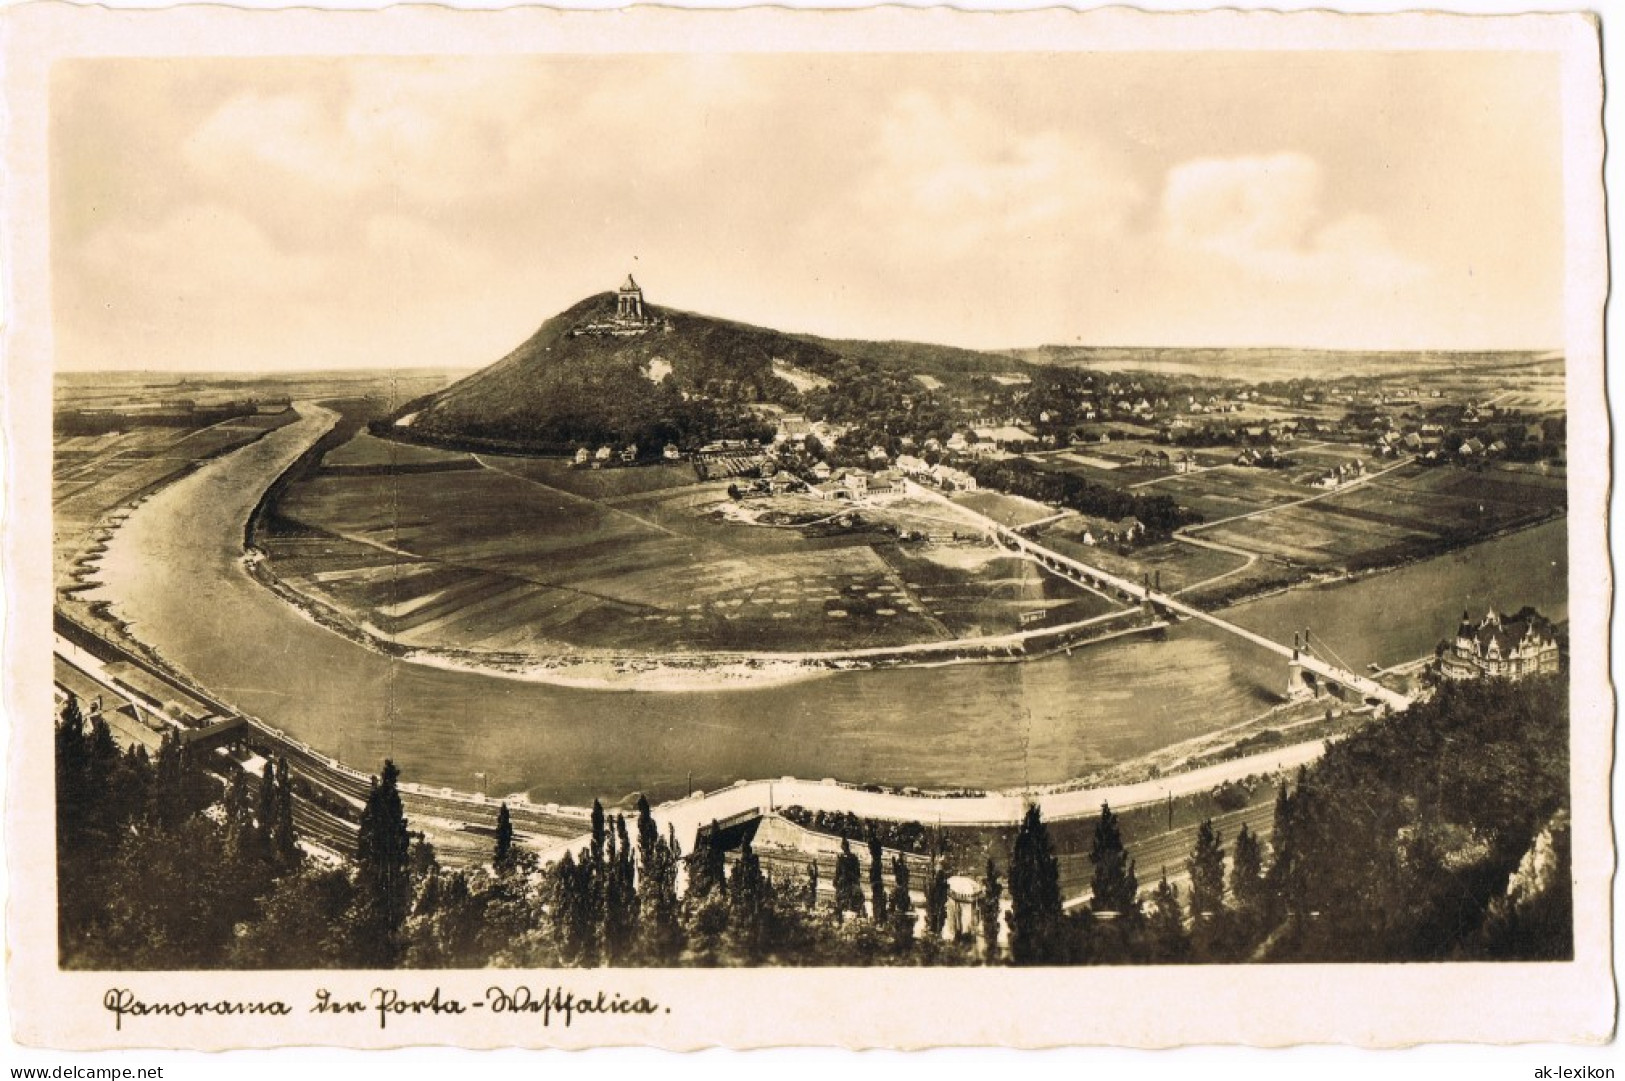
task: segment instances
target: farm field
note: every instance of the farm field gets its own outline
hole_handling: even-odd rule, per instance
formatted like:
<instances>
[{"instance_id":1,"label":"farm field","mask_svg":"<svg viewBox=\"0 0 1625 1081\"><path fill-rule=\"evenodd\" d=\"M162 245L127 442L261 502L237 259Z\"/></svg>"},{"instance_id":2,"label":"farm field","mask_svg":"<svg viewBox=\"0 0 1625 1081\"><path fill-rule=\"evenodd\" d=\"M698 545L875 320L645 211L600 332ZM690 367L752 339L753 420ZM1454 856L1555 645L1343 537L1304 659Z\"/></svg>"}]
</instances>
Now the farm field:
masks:
<instances>
[{"instance_id":1,"label":"farm field","mask_svg":"<svg viewBox=\"0 0 1625 1081\"><path fill-rule=\"evenodd\" d=\"M1247 561L1245 556L1170 540L1133 549L1124 554L1106 545L1085 545L1062 524L1044 529L1040 540L1057 551L1108 572L1138 582L1150 574L1165 592L1178 593L1220 575L1229 574L1244 566Z\"/></svg>"},{"instance_id":2,"label":"farm field","mask_svg":"<svg viewBox=\"0 0 1625 1081\"><path fill-rule=\"evenodd\" d=\"M379 438L362 431L345 444L328 453L323 460L323 468L415 466L472 463L471 456L464 452L440 449Z\"/></svg>"},{"instance_id":3,"label":"farm field","mask_svg":"<svg viewBox=\"0 0 1625 1081\"><path fill-rule=\"evenodd\" d=\"M532 458L481 453L479 459L491 467L548 485L573 494L597 500L608 500L694 484L696 479L694 468L686 463L643 465L628 468L618 467L597 470L574 468L568 462L555 458Z\"/></svg>"},{"instance_id":4,"label":"farm field","mask_svg":"<svg viewBox=\"0 0 1625 1081\"><path fill-rule=\"evenodd\" d=\"M292 419L293 413L252 415L203 427L133 426L124 431L68 437L56 442L52 463L53 573L59 588L69 584L76 565L99 552L98 525L120 508L124 508L200 462L242 446Z\"/></svg>"},{"instance_id":5,"label":"farm field","mask_svg":"<svg viewBox=\"0 0 1625 1081\"><path fill-rule=\"evenodd\" d=\"M1157 485L1154 491L1171 496L1179 502L1203 515L1205 521L1214 522L1315 495L1315 490L1294 481L1291 470L1268 470L1254 467L1227 465L1202 472L1174 475Z\"/></svg>"},{"instance_id":6,"label":"farm field","mask_svg":"<svg viewBox=\"0 0 1625 1081\"><path fill-rule=\"evenodd\" d=\"M1498 469L1479 471L1447 467L1408 466L1369 483L1306 504L1200 530L1200 537L1309 566L1344 565L1360 566L1395 560L1442 542L1464 539L1538 521L1562 510L1566 499L1562 479Z\"/></svg>"},{"instance_id":7,"label":"farm field","mask_svg":"<svg viewBox=\"0 0 1625 1081\"><path fill-rule=\"evenodd\" d=\"M291 486L279 502L273 529L260 538L280 579L371 632L406 646L542 656L570 647L618 651L804 652L883 647L1002 633L1105 615L1114 605L976 541L954 541L940 509L928 504L854 508L795 497L748 504L777 521L818 520L805 528L744 523L723 482L696 483L686 465L578 471L552 461L479 455L479 468L370 474L325 468ZM364 466L388 454L369 436L341 450L340 460ZM605 493L593 499L544 482L544 478ZM940 536L938 541L899 542L903 529Z\"/></svg>"},{"instance_id":8,"label":"farm field","mask_svg":"<svg viewBox=\"0 0 1625 1081\"><path fill-rule=\"evenodd\" d=\"M1057 513L1054 508L1031 499L990 490L955 493L951 498L955 503L969 508L1008 527L1018 528L1029 523L1052 517Z\"/></svg>"}]
</instances>

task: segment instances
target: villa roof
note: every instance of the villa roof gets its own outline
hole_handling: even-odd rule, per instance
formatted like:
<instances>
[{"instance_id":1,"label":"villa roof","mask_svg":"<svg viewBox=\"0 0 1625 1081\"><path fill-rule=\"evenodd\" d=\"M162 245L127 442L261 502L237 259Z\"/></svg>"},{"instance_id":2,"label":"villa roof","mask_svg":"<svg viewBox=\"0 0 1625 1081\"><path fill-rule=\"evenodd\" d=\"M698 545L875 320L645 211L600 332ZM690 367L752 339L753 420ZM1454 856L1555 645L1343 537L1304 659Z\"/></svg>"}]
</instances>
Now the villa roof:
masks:
<instances>
[{"instance_id":1,"label":"villa roof","mask_svg":"<svg viewBox=\"0 0 1625 1081\"><path fill-rule=\"evenodd\" d=\"M1521 643L1530 638L1538 642L1551 640L1555 637L1552 623L1531 607L1525 607L1511 617L1502 617L1491 609L1477 627L1463 626L1464 635L1473 640L1477 653L1482 656L1494 651L1503 657L1516 650Z\"/></svg>"}]
</instances>

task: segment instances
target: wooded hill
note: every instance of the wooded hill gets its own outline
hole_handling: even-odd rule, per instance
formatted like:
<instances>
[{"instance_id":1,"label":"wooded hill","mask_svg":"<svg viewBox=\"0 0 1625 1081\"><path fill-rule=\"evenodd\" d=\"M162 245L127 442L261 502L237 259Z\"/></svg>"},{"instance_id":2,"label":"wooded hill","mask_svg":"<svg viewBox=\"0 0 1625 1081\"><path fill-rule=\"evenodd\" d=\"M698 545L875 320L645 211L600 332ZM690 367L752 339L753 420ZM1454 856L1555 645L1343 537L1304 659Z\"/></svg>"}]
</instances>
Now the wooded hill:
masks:
<instances>
[{"instance_id":1,"label":"wooded hill","mask_svg":"<svg viewBox=\"0 0 1625 1081\"><path fill-rule=\"evenodd\" d=\"M557 451L580 445L636 443L657 453L665 442L692 443L743 434L751 422L738 408L749 403L786 401L794 396L794 387L774 374L774 360L813 372L830 370L839 357L826 348L770 330L686 312L647 306L652 325L641 333L620 335L583 330L614 318L617 296L606 293L591 296L545 322L531 337L503 359L402 412L417 412L410 432L441 441L472 440L509 442L533 449Z\"/></svg>"},{"instance_id":2,"label":"wooded hill","mask_svg":"<svg viewBox=\"0 0 1625 1081\"><path fill-rule=\"evenodd\" d=\"M417 413L409 428L391 434L438 443L482 445L546 453L567 453L580 446L637 444L644 455L655 454L668 442L688 448L713 440L770 434L744 407L759 402L798 408L801 400L794 386L775 372L775 363L816 377L850 379L854 363L860 370L956 377L1024 368L1019 360L952 347L903 342L836 341L778 331L694 313L645 305L651 326L641 332L618 334L602 330L616 314L616 294L601 292L552 317L508 356L434 395L403 407L390 420Z\"/></svg>"}]
</instances>

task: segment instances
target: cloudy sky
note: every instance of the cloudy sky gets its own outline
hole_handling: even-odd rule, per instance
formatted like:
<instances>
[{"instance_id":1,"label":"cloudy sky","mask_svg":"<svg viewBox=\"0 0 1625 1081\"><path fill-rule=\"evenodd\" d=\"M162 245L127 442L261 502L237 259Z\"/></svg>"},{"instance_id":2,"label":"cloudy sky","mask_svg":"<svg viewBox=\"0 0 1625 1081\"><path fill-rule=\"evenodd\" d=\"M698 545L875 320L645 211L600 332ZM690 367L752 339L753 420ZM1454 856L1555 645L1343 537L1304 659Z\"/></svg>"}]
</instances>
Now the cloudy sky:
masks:
<instances>
[{"instance_id":1,"label":"cloudy sky","mask_svg":"<svg viewBox=\"0 0 1625 1081\"><path fill-rule=\"evenodd\" d=\"M196 369L488 364L559 309L636 271L651 302L830 336L916 339L990 348L1057 342L1111 345L1300 345L1366 348L1556 347L1562 343L1562 189L1557 62L1531 53L1308 53L670 56L401 59L82 60L57 64L51 85L52 282L59 368Z\"/></svg>"}]
</instances>

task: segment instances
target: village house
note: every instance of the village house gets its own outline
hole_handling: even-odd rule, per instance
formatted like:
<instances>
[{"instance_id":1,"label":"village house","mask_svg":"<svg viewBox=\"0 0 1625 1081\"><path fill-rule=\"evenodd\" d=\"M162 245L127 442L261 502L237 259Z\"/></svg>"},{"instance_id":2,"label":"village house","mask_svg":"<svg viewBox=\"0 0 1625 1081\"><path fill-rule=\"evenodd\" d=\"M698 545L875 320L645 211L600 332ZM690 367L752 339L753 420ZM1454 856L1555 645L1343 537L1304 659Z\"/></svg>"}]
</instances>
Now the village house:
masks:
<instances>
[{"instance_id":1,"label":"village house","mask_svg":"<svg viewBox=\"0 0 1625 1081\"><path fill-rule=\"evenodd\" d=\"M667 461L677 461L681 459L681 453L679 448L675 444L669 443L663 447L663 458Z\"/></svg>"},{"instance_id":2,"label":"village house","mask_svg":"<svg viewBox=\"0 0 1625 1081\"><path fill-rule=\"evenodd\" d=\"M578 467L586 465L589 461L591 457L591 452L585 447L579 447L576 451L573 460L573 464Z\"/></svg>"},{"instance_id":3,"label":"village house","mask_svg":"<svg viewBox=\"0 0 1625 1081\"><path fill-rule=\"evenodd\" d=\"M939 485L946 490L973 491L977 489L978 484L974 476L964 471L945 465L940 464L932 469L932 474Z\"/></svg>"},{"instance_id":4,"label":"village house","mask_svg":"<svg viewBox=\"0 0 1625 1081\"><path fill-rule=\"evenodd\" d=\"M1137 543L1144 538L1146 530L1144 524L1134 517L1126 517L1115 522L1111 532L1111 539L1121 544L1132 544Z\"/></svg>"},{"instance_id":5,"label":"village house","mask_svg":"<svg viewBox=\"0 0 1625 1081\"><path fill-rule=\"evenodd\" d=\"M900 454L895 463L896 467L906 475L911 476L927 473L930 467L924 460L913 455L907 454Z\"/></svg>"},{"instance_id":6,"label":"village house","mask_svg":"<svg viewBox=\"0 0 1625 1081\"><path fill-rule=\"evenodd\" d=\"M875 474L868 479L866 487L868 497L885 499L902 495L905 491L905 482L903 476L895 470L885 470Z\"/></svg>"}]
</instances>

